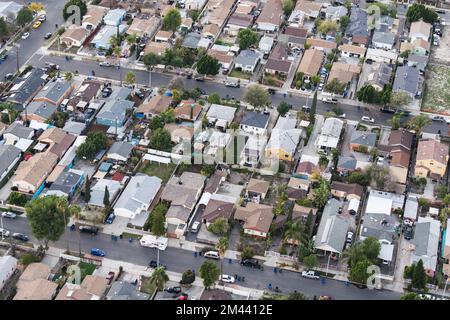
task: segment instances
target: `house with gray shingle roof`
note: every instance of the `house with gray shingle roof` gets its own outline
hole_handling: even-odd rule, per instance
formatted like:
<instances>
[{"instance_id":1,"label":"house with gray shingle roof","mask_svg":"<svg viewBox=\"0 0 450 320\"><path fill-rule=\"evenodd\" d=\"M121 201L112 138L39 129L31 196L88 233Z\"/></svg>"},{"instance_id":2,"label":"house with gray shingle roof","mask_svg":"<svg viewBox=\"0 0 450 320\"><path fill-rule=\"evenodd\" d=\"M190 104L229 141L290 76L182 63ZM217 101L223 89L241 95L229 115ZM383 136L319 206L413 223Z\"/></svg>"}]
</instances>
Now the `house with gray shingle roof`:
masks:
<instances>
[{"instance_id":1,"label":"house with gray shingle roof","mask_svg":"<svg viewBox=\"0 0 450 320\"><path fill-rule=\"evenodd\" d=\"M391 50L393 47L395 43L395 36L392 32L387 32L375 31L372 38L372 44L376 47L374 48Z\"/></svg>"},{"instance_id":2,"label":"house with gray shingle roof","mask_svg":"<svg viewBox=\"0 0 450 320\"><path fill-rule=\"evenodd\" d=\"M137 286L131 283L123 281L114 281L106 296L106 300L150 300L150 295L143 293L138 290Z\"/></svg>"},{"instance_id":3,"label":"house with gray shingle roof","mask_svg":"<svg viewBox=\"0 0 450 320\"><path fill-rule=\"evenodd\" d=\"M412 98L416 96L421 89L423 81L423 77L420 74L419 70L416 68L408 66L398 66L396 72L395 79L393 85L393 91L400 91L409 94Z\"/></svg>"},{"instance_id":4,"label":"house with gray shingle roof","mask_svg":"<svg viewBox=\"0 0 450 320\"><path fill-rule=\"evenodd\" d=\"M356 35L359 35L368 36L368 16L367 12L360 8L352 7L349 22L347 26L346 31L345 33L347 37L352 37Z\"/></svg>"},{"instance_id":5,"label":"house with gray shingle roof","mask_svg":"<svg viewBox=\"0 0 450 320\"><path fill-rule=\"evenodd\" d=\"M55 80L57 81L52 81L46 84L38 93L32 101L39 101L46 102L55 106L59 106L63 100L67 98L72 92L75 87L75 81L73 80L68 81L59 79Z\"/></svg>"},{"instance_id":6,"label":"house with gray shingle roof","mask_svg":"<svg viewBox=\"0 0 450 320\"><path fill-rule=\"evenodd\" d=\"M11 141L15 142L21 139L31 139L34 135L34 130L31 128L24 126L22 123L18 122L14 122L5 130L3 135L5 140L8 141L12 142Z\"/></svg>"},{"instance_id":7,"label":"house with gray shingle roof","mask_svg":"<svg viewBox=\"0 0 450 320\"><path fill-rule=\"evenodd\" d=\"M21 116L24 121L28 120L34 120L43 123L50 119L55 114L57 110L57 106L56 106L45 101L33 101L27 105L26 110L22 112Z\"/></svg>"},{"instance_id":8,"label":"house with gray shingle roof","mask_svg":"<svg viewBox=\"0 0 450 320\"><path fill-rule=\"evenodd\" d=\"M348 220L339 215L339 209L343 206L341 202L335 199L330 199L324 208L318 230L314 243L315 249L323 251L327 253L332 253L341 254L344 248L347 233L350 225Z\"/></svg>"},{"instance_id":9,"label":"house with gray shingle roof","mask_svg":"<svg viewBox=\"0 0 450 320\"><path fill-rule=\"evenodd\" d=\"M357 161L354 157L348 156L340 156L337 165L337 171L342 174L350 173L354 171L355 170L357 165Z\"/></svg>"},{"instance_id":10,"label":"house with gray shingle roof","mask_svg":"<svg viewBox=\"0 0 450 320\"><path fill-rule=\"evenodd\" d=\"M120 162L126 162L130 156L133 149L133 145L131 143L124 141L116 141L111 147L108 152L107 155L108 159L111 159Z\"/></svg>"},{"instance_id":11,"label":"house with gray shingle roof","mask_svg":"<svg viewBox=\"0 0 450 320\"><path fill-rule=\"evenodd\" d=\"M3 180L11 171L19 161L21 156L21 150L11 145L0 145L0 181L4 181Z\"/></svg>"},{"instance_id":12,"label":"house with gray shingle roof","mask_svg":"<svg viewBox=\"0 0 450 320\"><path fill-rule=\"evenodd\" d=\"M351 150L356 151L362 146L367 147L368 152L369 151L374 147L376 143L377 137L376 133L354 130L351 135L350 142L350 146Z\"/></svg>"},{"instance_id":13,"label":"house with gray shingle roof","mask_svg":"<svg viewBox=\"0 0 450 320\"><path fill-rule=\"evenodd\" d=\"M35 68L23 76L15 79L14 84L9 91L9 95L6 101L12 103L14 108L19 111L22 111L25 105L30 102L40 89L44 86L45 82L45 78L44 71L39 68Z\"/></svg>"},{"instance_id":14,"label":"house with gray shingle roof","mask_svg":"<svg viewBox=\"0 0 450 320\"><path fill-rule=\"evenodd\" d=\"M438 257L438 251L440 236L440 231L441 223L437 220L430 217L419 217L415 230L414 237L411 242L414 246L414 250L411 256L411 264L416 263L420 260L422 260L426 271L431 271L433 274L436 269Z\"/></svg>"},{"instance_id":15,"label":"house with gray shingle roof","mask_svg":"<svg viewBox=\"0 0 450 320\"><path fill-rule=\"evenodd\" d=\"M133 108L134 102L127 100L108 100L99 112L96 118L96 123L102 125L109 126L113 126L117 125L119 127L123 126L127 118L127 112Z\"/></svg>"},{"instance_id":16,"label":"house with gray shingle roof","mask_svg":"<svg viewBox=\"0 0 450 320\"><path fill-rule=\"evenodd\" d=\"M263 135L267 134L267 128L269 123L269 119L270 115L265 113L250 111L245 111L244 115L240 123L240 129L247 133Z\"/></svg>"},{"instance_id":17,"label":"house with gray shingle roof","mask_svg":"<svg viewBox=\"0 0 450 320\"><path fill-rule=\"evenodd\" d=\"M80 187L84 180L84 172L79 170L69 169L71 170L61 172L57 178L52 184L48 190L45 194L48 195L53 195L65 197L69 198L73 196L79 187Z\"/></svg>"},{"instance_id":18,"label":"house with gray shingle roof","mask_svg":"<svg viewBox=\"0 0 450 320\"><path fill-rule=\"evenodd\" d=\"M261 58L261 54L255 51L251 50L242 50L239 54L235 59L234 64L235 62L235 68L239 68L243 71L253 73Z\"/></svg>"}]
</instances>

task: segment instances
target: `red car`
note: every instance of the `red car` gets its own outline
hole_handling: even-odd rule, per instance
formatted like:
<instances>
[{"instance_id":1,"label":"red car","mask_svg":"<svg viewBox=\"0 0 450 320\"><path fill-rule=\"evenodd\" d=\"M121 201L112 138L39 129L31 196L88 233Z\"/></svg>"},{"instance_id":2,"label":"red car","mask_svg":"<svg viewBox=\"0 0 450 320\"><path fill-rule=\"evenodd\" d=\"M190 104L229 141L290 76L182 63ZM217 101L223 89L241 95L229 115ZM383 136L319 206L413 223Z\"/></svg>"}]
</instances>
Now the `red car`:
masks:
<instances>
[{"instance_id":1,"label":"red car","mask_svg":"<svg viewBox=\"0 0 450 320\"><path fill-rule=\"evenodd\" d=\"M180 293L182 294L178 297L178 300L188 300L188 294L184 293Z\"/></svg>"},{"instance_id":2,"label":"red car","mask_svg":"<svg viewBox=\"0 0 450 320\"><path fill-rule=\"evenodd\" d=\"M114 279L115 277L115 273L111 271L110 271L107 276L106 278L108 281L108 285L110 285Z\"/></svg>"}]
</instances>

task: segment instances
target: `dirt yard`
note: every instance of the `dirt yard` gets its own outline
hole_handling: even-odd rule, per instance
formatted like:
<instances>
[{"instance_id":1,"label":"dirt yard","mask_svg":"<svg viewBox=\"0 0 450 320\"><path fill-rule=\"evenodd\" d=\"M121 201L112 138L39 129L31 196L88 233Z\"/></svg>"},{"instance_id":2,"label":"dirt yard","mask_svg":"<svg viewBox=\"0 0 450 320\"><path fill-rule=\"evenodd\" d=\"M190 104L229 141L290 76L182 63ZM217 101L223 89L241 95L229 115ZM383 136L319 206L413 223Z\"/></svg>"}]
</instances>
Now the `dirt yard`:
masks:
<instances>
[{"instance_id":1,"label":"dirt yard","mask_svg":"<svg viewBox=\"0 0 450 320\"><path fill-rule=\"evenodd\" d=\"M425 94L423 100L422 107L422 111L426 111L439 113L444 114L450 114L450 67L442 65L430 64L428 67L426 74L426 87ZM449 58L449 63L450 65L450 55Z\"/></svg>"},{"instance_id":2,"label":"dirt yard","mask_svg":"<svg viewBox=\"0 0 450 320\"><path fill-rule=\"evenodd\" d=\"M439 46L432 46L431 62L434 63L446 64L450 64L450 55L448 54L450 49L450 30L449 26L446 26L442 28L442 36L439 42Z\"/></svg>"}]
</instances>

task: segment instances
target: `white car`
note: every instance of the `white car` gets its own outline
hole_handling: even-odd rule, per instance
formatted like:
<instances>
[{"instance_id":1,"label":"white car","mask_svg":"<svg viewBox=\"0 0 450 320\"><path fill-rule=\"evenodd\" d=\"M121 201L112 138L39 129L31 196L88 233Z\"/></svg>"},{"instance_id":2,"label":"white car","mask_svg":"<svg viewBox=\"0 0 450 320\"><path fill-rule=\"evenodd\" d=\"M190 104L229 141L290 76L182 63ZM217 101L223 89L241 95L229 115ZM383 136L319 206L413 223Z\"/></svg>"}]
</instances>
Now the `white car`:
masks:
<instances>
[{"instance_id":1,"label":"white car","mask_svg":"<svg viewBox=\"0 0 450 320\"><path fill-rule=\"evenodd\" d=\"M0 229L0 235L5 236L3 237L8 237L10 236L10 232L8 230L1 228Z\"/></svg>"},{"instance_id":2,"label":"white car","mask_svg":"<svg viewBox=\"0 0 450 320\"><path fill-rule=\"evenodd\" d=\"M7 211L9 212L2 212L2 217L14 219L18 216L15 213L11 212Z\"/></svg>"},{"instance_id":3,"label":"white car","mask_svg":"<svg viewBox=\"0 0 450 320\"><path fill-rule=\"evenodd\" d=\"M194 232L195 233L199 231L200 223L199 221L195 221L192 225L191 228L191 232Z\"/></svg>"},{"instance_id":4,"label":"white car","mask_svg":"<svg viewBox=\"0 0 450 320\"><path fill-rule=\"evenodd\" d=\"M320 278L320 277L315 271L311 270L306 270L308 271L303 271L302 273L302 277L306 278L319 280Z\"/></svg>"},{"instance_id":5,"label":"white car","mask_svg":"<svg viewBox=\"0 0 450 320\"><path fill-rule=\"evenodd\" d=\"M22 36L21 38L24 40L26 40L30 35L30 33L29 32L25 32Z\"/></svg>"},{"instance_id":6,"label":"white car","mask_svg":"<svg viewBox=\"0 0 450 320\"><path fill-rule=\"evenodd\" d=\"M363 116L361 119L362 121L367 122L373 123L376 121L372 118L367 116Z\"/></svg>"},{"instance_id":7,"label":"white car","mask_svg":"<svg viewBox=\"0 0 450 320\"><path fill-rule=\"evenodd\" d=\"M346 242L347 243L352 243L354 235L354 233L350 231L347 233Z\"/></svg>"},{"instance_id":8,"label":"white car","mask_svg":"<svg viewBox=\"0 0 450 320\"><path fill-rule=\"evenodd\" d=\"M344 113L340 113L342 114L337 114L336 117L339 118L346 118L346 114Z\"/></svg>"},{"instance_id":9,"label":"white car","mask_svg":"<svg viewBox=\"0 0 450 320\"><path fill-rule=\"evenodd\" d=\"M235 278L229 275L224 274L220 276L219 279L220 280L226 283L233 283L235 282Z\"/></svg>"},{"instance_id":10,"label":"white car","mask_svg":"<svg viewBox=\"0 0 450 320\"><path fill-rule=\"evenodd\" d=\"M102 61L104 62L100 62L99 65L100 66L110 67L112 65L107 61Z\"/></svg>"}]
</instances>

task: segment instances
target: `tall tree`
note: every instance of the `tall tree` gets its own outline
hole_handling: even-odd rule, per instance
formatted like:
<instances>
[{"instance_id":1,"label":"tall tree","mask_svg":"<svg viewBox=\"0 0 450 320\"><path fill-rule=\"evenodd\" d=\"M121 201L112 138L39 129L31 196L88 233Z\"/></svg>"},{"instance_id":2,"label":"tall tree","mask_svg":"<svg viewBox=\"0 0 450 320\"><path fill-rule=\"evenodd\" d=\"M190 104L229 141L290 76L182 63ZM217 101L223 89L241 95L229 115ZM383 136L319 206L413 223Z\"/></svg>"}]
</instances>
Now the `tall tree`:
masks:
<instances>
[{"instance_id":1,"label":"tall tree","mask_svg":"<svg viewBox=\"0 0 450 320\"><path fill-rule=\"evenodd\" d=\"M170 152L172 148L171 137L170 133L165 129L164 128L160 128L155 130L152 134L150 138L150 146L151 148L156 149L162 151Z\"/></svg>"},{"instance_id":2,"label":"tall tree","mask_svg":"<svg viewBox=\"0 0 450 320\"><path fill-rule=\"evenodd\" d=\"M331 190L328 182L324 179L320 179L318 188L313 189L314 191L313 202L317 208L322 208L327 203Z\"/></svg>"},{"instance_id":3,"label":"tall tree","mask_svg":"<svg viewBox=\"0 0 450 320\"><path fill-rule=\"evenodd\" d=\"M30 224L33 235L39 240L44 241L44 248L47 249L49 241L57 241L62 235L70 217L79 207L75 205L69 206L66 197L58 197L54 195L37 198L28 202L25 208L28 220Z\"/></svg>"},{"instance_id":4,"label":"tall tree","mask_svg":"<svg viewBox=\"0 0 450 320\"><path fill-rule=\"evenodd\" d=\"M23 26L32 21L33 21L33 12L29 9L27 7L23 7L18 13L17 16L16 21L18 25Z\"/></svg>"},{"instance_id":5,"label":"tall tree","mask_svg":"<svg viewBox=\"0 0 450 320\"><path fill-rule=\"evenodd\" d=\"M412 100L412 99L407 93L400 91L394 91L396 92L392 92L390 99L390 105L394 107L401 107L409 104Z\"/></svg>"},{"instance_id":6,"label":"tall tree","mask_svg":"<svg viewBox=\"0 0 450 320\"><path fill-rule=\"evenodd\" d=\"M105 186L105 190L104 194L103 203L105 207L109 207L110 205L110 194L107 186Z\"/></svg>"},{"instance_id":7,"label":"tall tree","mask_svg":"<svg viewBox=\"0 0 450 320\"><path fill-rule=\"evenodd\" d=\"M229 245L229 242L227 237L224 237L220 238L218 243L216 244L216 248L218 251L221 258L221 267L220 272L221 270L221 275L223 275L223 262L225 254L228 249Z\"/></svg>"},{"instance_id":8,"label":"tall tree","mask_svg":"<svg viewBox=\"0 0 450 320\"><path fill-rule=\"evenodd\" d=\"M277 110L279 112L280 116L285 116L286 113L290 110L290 106L287 102L283 101L278 105Z\"/></svg>"},{"instance_id":9,"label":"tall tree","mask_svg":"<svg viewBox=\"0 0 450 320\"><path fill-rule=\"evenodd\" d=\"M221 99L220 95L216 92L214 92L208 96L208 102L212 104L219 104L221 103Z\"/></svg>"},{"instance_id":10,"label":"tall tree","mask_svg":"<svg viewBox=\"0 0 450 320\"><path fill-rule=\"evenodd\" d=\"M155 210L152 214L152 218L151 231L155 236L161 236L165 235L165 217L163 211L159 210Z\"/></svg>"},{"instance_id":11,"label":"tall tree","mask_svg":"<svg viewBox=\"0 0 450 320\"><path fill-rule=\"evenodd\" d=\"M28 6L29 9L34 12L39 12L43 10L44 10L44 6L43 3L39 2L31 2Z\"/></svg>"},{"instance_id":12,"label":"tall tree","mask_svg":"<svg viewBox=\"0 0 450 320\"><path fill-rule=\"evenodd\" d=\"M268 92L262 87L258 85L252 85L248 86L246 91L244 95L244 100L251 105L256 108L260 108L265 107L271 104L271 101Z\"/></svg>"},{"instance_id":13,"label":"tall tree","mask_svg":"<svg viewBox=\"0 0 450 320\"><path fill-rule=\"evenodd\" d=\"M206 290L207 290L219 279L219 275L220 271L216 264L210 261L204 261L199 270L200 276L203 280L203 284Z\"/></svg>"},{"instance_id":14,"label":"tall tree","mask_svg":"<svg viewBox=\"0 0 450 320\"><path fill-rule=\"evenodd\" d=\"M4 18L2 16L0 19L0 39L7 38L5 37L9 36L9 29L7 24Z\"/></svg>"},{"instance_id":15,"label":"tall tree","mask_svg":"<svg viewBox=\"0 0 450 320\"><path fill-rule=\"evenodd\" d=\"M91 181L88 175L86 178L84 194L84 201L87 203L89 203L91 196L91 189L90 184L91 186Z\"/></svg>"},{"instance_id":16,"label":"tall tree","mask_svg":"<svg viewBox=\"0 0 450 320\"><path fill-rule=\"evenodd\" d=\"M424 267L422 259L420 259L417 263L414 269L414 271L412 279L412 287L420 290L426 290L427 280L427 276Z\"/></svg>"},{"instance_id":17,"label":"tall tree","mask_svg":"<svg viewBox=\"0 0 450 320\"><path fill-rule=\"evenodd\" d=\"M292 222L287 224L284 233L283 238L283 242L287 243L285 242L293 241L294 244L297 243L299 244L302 239L302 235L305 231L303 225L299 222L292 223Z\"/></svg>"},{"instance_id":18,"label":"tall tree","mask_svg":"<svg viewBox=\"0 0 450 320\"><path fill-rule=\"evenodd\" d=\"M425 7L423 4L413 3L413 4L409 6L406 15L408 22L411 22L418 21L422 19L426 22L431 23L431 24L437 21L438 17L438 15L433 9Z\"/></svg>"},{"instance_id":19,"label":"tall tree","mask_svg":"<svg viewBox=\"0 0 450 320\"><path fill-rule=\"evenodd\" d=\"M318 263L317 258L315 254L310 254L312 255L306 256L303 260L303 262L308 269L312 269L316 267Z\"/></svg>"},{"instance_id":20,"label":"tall tree","mask_svg":"<svg viewBox=\"0 0 450 320\"><path fill-rule=\"evenodd\" d=\"M174 8L168 11L164 17L163 22L163 29L165 30L169 30L175 32L181 24L181 16L179 10L178 10Z\"/></svg>"},{"instance_id":21,"label":"tall tree","mask_svg":"<svg viewBox=\"0 0 450 320\"><path fill-rule=\"evenodd\" d=\"M151 284L155 285L156 289L160 291L162 291L163 290L166 283L167 282L169 281L169 278L164 268L162 267L157 267L153 272L149 280Z\"/></svg>"},{"instance_id":22,"label":"tall tree","mask_svg":"<svg viewBox=\"0 0 450 320\"><path fill-rule=\"evenodd\" d=\"M202 74L211 75L216 75L219 73L220 67L219 61L215 58L206 54L201 57L196 66L198 73Z\"/></svg>"},{"instance_id":23,"label":"tall tree","mask_svg":"<svg viewBox=\"0 0 450 320\"><path fill-rule=\"evenodd\" d=\"M290 15L294 8L295 4L293 0L283 0L283 3L282 8L285 15L288 16Z\"/></svg>"},{"instance_id":24,"label":"tall tree","mask_svg":"<svg viewBox=\"0 0 450 320\"><path fill-rule=\"evenodd\" d=\"M357 261L355 265L350 269L349 276L350 280L359 284L366 285L369 277L368 269L372 264L372 262L365 258L361 260Z\"/></svg>"},{"instance_id":25,"label":"tall tree","mask_svg":"<svg viewBox=\"0 0 450 320\"><path fill-rule=\"evenodd\" d=\"M229 228L229 225L227 219L222 217L215 220L215 221L208 226L208 231L209 231L218 236L225 236Z\"/></svg>"},{"instance_id":26,"label":"tall tree","mask_svg":"<svg viewBox=\"0 0 450 320\"><path fill-rule=\"evenodd\" d=\"M239 48L242 50L248 49L251 46L257 43L258 41L258 35L254 30L250 29L241 29L238 33L238 38Z\"/></svg>"},{"instance_id":27,"label":"tall tree","mask_svg":"<svg viewBox=\"0 0 450 320\"><path fill-rule=\"evenodd\" d=\"M152 68L156 65L161 63L162 59L160 56L154 53L150 53L145 55L144 54L143 60L144 64L149 67Z\"/></svg>"},{"instance_id":28,"label":"tall tree","mask_svg":"<svg viewBox=\"0 0 450 320\"><path fill-rule=\"evenodd\" d=\"M130 85L131 85L135 84L136 80L136 76L134 72L131 71L127 72L127 73L125 77L125 84Z\"/></svg>"},{"instance_id":29,"label":"tall tree","mask_svg":"<svg viewBox=\"0 0 450 320\"><path fill-rule=\"evenodd\" d=\"M419 115L414 117L408 121L407 125L408 129L414 130L416 132L417 136L420 136L421 133L426 126L431 123L431 122L430 118L426 115L422 114Z\"/></svg>"},{"instance_id":30,"label":"tall tree","mask_svg":"<svg viewBox=\"0 0 450 320\"><path fill-rule=\"evenodd\" d=\"M362 243L362 248L365 255L368 260L374 263L375 263L381 250L381 245L377 238L373 237L367 237Z\"/></svg>"}]
</instances>

